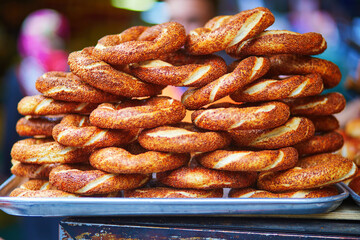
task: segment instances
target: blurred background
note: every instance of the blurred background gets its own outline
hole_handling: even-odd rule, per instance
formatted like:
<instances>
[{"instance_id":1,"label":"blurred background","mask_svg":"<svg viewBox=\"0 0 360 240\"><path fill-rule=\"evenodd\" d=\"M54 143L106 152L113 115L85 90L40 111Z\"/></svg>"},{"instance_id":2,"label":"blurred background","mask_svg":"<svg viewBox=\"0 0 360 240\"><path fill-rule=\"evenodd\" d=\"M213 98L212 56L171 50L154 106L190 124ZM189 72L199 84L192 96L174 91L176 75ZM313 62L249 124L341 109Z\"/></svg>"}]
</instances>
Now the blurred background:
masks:
<instances>
[{"instance_id":1,"label":"blurred background","mask_svg":"<svg viewBox=\"0 0 360 240\"><path fill-rule=\"evenodd\" d=\"M71 52L90 46L96 45L98 39L105 35L119 33L129 27L137 25L151 25L173 20L184 24L187 31L201 26L210 18L216 15L229 15L244 10L260 6L268 7L275 16L276 22L270 29L284 29L302 33L314 31L323 34L328 44L328 49L319 56L335 63L340 67L343 77L341 84L330 91L339 91L344 94L349 103L356 103L359 97L360 67L359 61L360 49L360 0L354 0L239 0L170 0L166 1L146 0L83 0L31 0L1 0L0 5L0 151L0 181L2 182L10 176L10 150L13 143L19 139L15 131L15 124L19 117L16 108L17 102L26 95L33 95L37 93L34 85L36 78L46 71L60 70L64 71L68 70L67 62L67 55ZM0 238L9 239L57 239L58 227L57 229L58 218L21 218L9 216L0 211ZM356 106L350 113L350 118L360 114L360 107ZM227 59L228 63L234 59Z\"/></svg>"}]
</instances>

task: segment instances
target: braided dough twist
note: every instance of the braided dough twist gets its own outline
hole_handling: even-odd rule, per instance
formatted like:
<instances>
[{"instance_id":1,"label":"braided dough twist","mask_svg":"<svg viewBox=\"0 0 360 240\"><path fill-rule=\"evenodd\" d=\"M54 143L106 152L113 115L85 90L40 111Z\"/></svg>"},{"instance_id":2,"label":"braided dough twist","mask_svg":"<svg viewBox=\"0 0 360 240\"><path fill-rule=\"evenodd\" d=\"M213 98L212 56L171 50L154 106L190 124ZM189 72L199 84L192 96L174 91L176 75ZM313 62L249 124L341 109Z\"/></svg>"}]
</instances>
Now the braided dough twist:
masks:
<instances>
[{"instance_id":1,"label":"braided dough twist","mask_svg":"<svg viewBox=\"0 0 360 240\"><path fill-rule=\"evenodd\" d=\"M100 39L94 49L94 55L98 58L112 64L119 65L138 62L157 58L164 54L176 51L184 45L186 37L185 29L181 24L174 22L166 22L168 23L159 24L148 28L146 27L135 27L116 35L109 35ZM130 34L130 36L126 35Z\"/></svg>"},{"instance_id":2,"label":"braided dough twist","mask_svg":"<svg viewBox=\"0 0 360 240\"><path fill-rule=\"evenodd\" d=\"M89 118L87 116L73 115L66 115L62 120L62 121L53 128L52 137L58 142L66 146L79 147L100 147L117 146L128 143L131 141L135 140L139 131L138 129L132 130L126 130L104 129L99 128L95 126L91 125Z\"/></svg>"},{"instance_id":3,"label":"braided dough twist","mask_svg":"<svg viewBox=\"0 0 360 240\"><path fill-rule=\"evenodd\" d=\"M43 117L33 117L28 115L19 119L16 124L16 132L21 136L43 136L48 137L52 136L52 131L53 127L61 121L61 118Z\"/></svg>"},{"instance_id":4,"label":"braided dough twist","mask_svg":"<svg viewBox=\"0 0 360 240\"><path fill-rule=\"evenodd\" d=\"M85 165L70 165L64 164L53 169L50 173L49 182L58 189L64 191L81 195L105 194L123 190L141 187L143 185L149 180L150 176L143 174L112 174L104 172L100 170L93 169L92 167Z\"/></svg>"},{"instance_id":5,"label":"braided dough twist","mask_svg":"<svg viewBox=\"0 0 360 240\"><path fill-rule=\"evenodd\" d=\"M327 187L305 190L289 191L281 193L275 193L263 190L260 190L252 188L235 189L231 189L229 193L229 198L313 198L328 197L338 195L338 191L336 187L334 186L327 186Z\"/></svg>"},{"instance_id":6,"label":"braided dough twist","mask_svg":"<svg viewBox=\"0 0 360 240\"><path fill-rule=\"evenodd\" d=\"M211 151L222 148L230 144L231 140L229 136L226 132L220 132L204 131L197 128L191 123L181 123L170 126L162 126L155 128L147 130L142 131L139 136L138 141L141 145L143 147L150 150L169 152L185 153L188 152L206 152Z\"/></svg>"},{"instance_id":7,"label":"braided dough twist","mask_svg":"<svg viewBox=\"0 0 360 240\"><path fill-rule=\"evenodd\" d=\"M99 103L106 102L119 101L121 97L105 92L99 89L95 88L83 81L78 77L72 73L68 72L53 71L45 73L37 79L35 85L37 90L43 94L44 96L63 101L78 102Z\"/></svg>"},{"instance_id":8,"label":"braided dough twist","mask_svg":"<svg viewBox=\"0 0 360 240\"><path fill-rule=\"evenodd\" d=\"M183 51L179 50L179 51L162 56L156 60L151 60L137 63L130 66L132 74L142 80L151 83L161 85L185 86L192 87L199 87L203 86L227 73L227 66L224 60L220 57L215 55L195 56L187 54Z\"/></svg>"},{"instance_id":9,"label":"braided dough twist","mask_svg":"<svg viewBox=\"0 0 360 240\"><path fill-rule=\"evenodd\" d=\"M107 63L96 58L92 54L93 48L89 47L81 51L77 51L70 53L68 61L71 71L91 86L112 94L127 97L140 97L151 96L159 94L163 87L148 83L143 82L138 79L137 78L126 73L118 70Z\"/></svg>"},{"instance_id":10,"label":"braided dough twist","mask_svg":"<svg viewBox=\"0 0 360 240\"><path fill-rule=\"evenodd\" d=\"M143 128L151 128L167 124L171 124L179 122L185 117L186 111L185 107L180 102L169 97L160 96L158 97L154 97L143 100L130 100L121 102L117 104L106 103L102 104L90 114L90 123L101 128L122 129Z\"/></svg>"},{"instance_id":11,"label":"braided dough twist","mask_svg":"<svg viewBox=\"0 0 360 240\"><path fill-rule=\"evenodd\" d=\"M189 162L190 158L190 154L185 154L167 153L152 151L148 151L144 153L137 154L133 154L121 148L110 147L98 150L92 153L89 159L90 163L94 168L105 171L111 173L142 173L144 174L160 172L171 170L182 166Z\"/></svg>"},{"instance_id":12,"label":"braided dough twist","mask_svg":"<svg viewBox=\"0 0 360 240\"><path fill-rule=\"evenodd\" d=\"M226 74L204 86L200 88L190 89L188 90L182 95L181 100L187 109L198 109L203 106L229 95L238 89L252 82L261 77L268 71L269 67L269 63L267 58L259 57L248 57L240 62L234 70L233 72Z\"/></svg>"},{"instance_id":13,"label":"braided dough twist","mask_svg":"<svg viewBox=\"0 0 360 240\"><path fill-rule=\"evenodd\" d=\"M288 54L281 54L277 55L268 56L271 63L271 67L268 73L268 76L287 75L307 74L316 73L320 74L322 78L325 88L332 88L336 86L340 83L342 76L339 67L335 64L327 60L322 59L309 56L296 55Z\"/></svg>"},{"instance_id":14,"label":"braided dough twist","mask_svg":"<svg viewBox=\"0 0 360 240\"><path fill-rule=\"evenodd\" d=\"M273 150L251 151L238 151L218 150L208 153L206 153L196 156L198 162L205 167L214 169L232 171L278 171L288 169L295 166L298 159L298 154L295 148L289 147L283 149Z\"/></svg>"},{"instance_id":15,"label":"braided dough twist","mask_svg":"<svg viewBox=\"0 0 360 240\"><path fill-rule=\"evenodd\" d=\"M35 95L33 96L27 96L21 99L18 104L17 109L20 114L25 115L32 115L30 116L39 115L59 115L71 113L88 114L98 106L98 104L71 102L60 101L45 97L42 95Z\"/></svg>"},{"instance_id":16,"label":"braided dough twist","mask_svg":"<svg viewBox=\"0 0 360 240\"><path fill-rule=\"evenodd\" d=\"M306 33L302 34L290 31L284 30L268 30L270 31L265 31L254 37L226 49L226 52L231 56L235 58L242 58L248 56L255 55L259 56L260 55L288 54L310 55L314 55L319 54L325 51L327 47L327 43L321 34L313 32Z\"/></svg>"},{"instance_id":17,"label":"braided dough twist","mask_svg":"<svg viewBox=\"0 0 360 240\"><path fill-rule=\"evenodd\" d=\"M124 191L124 197L131 198L221 198L223 195L223 189L212 189L208 190L200 189L180 189L164 187L157 187L153 188L144 188L129 190Z\"/></svg>"},{"instance_id":18,"label":"braided dough twist","mask_svg":"<svg viewBox=\"0 0 360 240\"><path fill-rule=\"evenodd\" d=\"M291 146L302 141L304 141L314 136L315 128L313 124L309 119L302 117L291 117L285 124L275 128L271 129L243 130L233 130L229 131L230 134L236 145L243 147L250 147L264 149L276 149Z\"/></svg>"},{"instance_id":19,"label":"braided dough twist","mask_svg":"<svg viewBox=\"0 0 360 240\"><path fill-rule=\"evenodd\" d=\"M307 116L307 118L309 118L314 124L316 133L317 132L326 132L333 131L339 129L340 125L339 122L335 116L331 115L327 115L323 116Z\"/></svg>"},{"instance_id":20,"label":"braided dough twist","mask_svg":"<svg viewBox=\"0 0 360 240\"><path fill-rule=\"evenodd\" d=\"M80 148L63 146L56 142L51 139L36 139L30 138L26 139L20 140L14 144L11 150L11 157L16 160L24 163L39 164L62 163L69 163L84 162L88 160L89 154L89 150Z\"/></svg>"},{"instance_id":21,"label":"braided dough twist","mask_svg":"<svg viewBox=\"0 0 360 240\"><path fill-rule=\"evenodd\" d=\"M291 114L296 115L303 115L320 116L329 115L341 112L345 108L346 102L344 97L341 93L335 92L325 94L296 99L288 99L284 102L290 106L290 110Z\"/></svg>"},{"instance_id":22,"label":"braided dough twist","mask_svg":"<svg viewBox=\"0 0 360 240\"><path fill-rule=\"evenodd\" d=\"M336 154L324 153L300 159L295 167L288 170L276 172L268 172L260 173L258 179L257 184L258 188L273 192L277 192L308 189L331 185L347 179L351 177L357 173L357 167L352 161L348 159Z\"/></svg>"},{"instance_id":23,"label":"braided dough twist","mask_svg":"<svg viewBox=\"0 0 360 240\"><path fill-rule=\"evenodd\" d=\"M285 123L288 119L290 115L290 111L288 106L280 102L268 102L255 105L245 105L231 104L226 107L213 108L210 106L206 109L195 110L191 115L191 120L197 127L212 130L224 130L265 129L279 126Z\"/></svg>"},{"instance_id":24,"label":"braided dough twist","mask_svg":"<svg viewBox=\"0 0 360 240\"><path fill-rule=\"evenodd\" d=\"M297 150L300 156L306 155L310 155L322 153L334 152L338 150L343 146L344 142L344 140L341 134L335 131L331 131L333 132L322 133L324 134L318 134L307 140L299 143L294 146Z\"/></svg>"},{"instance_id":25,"label":"braided dough twist","mask_svg":"<svg viewBox=\"0 0 360 240\"><path fill-rule=\"evenodd\" d=\"M41 179L48 178L49 176L50 171L55 167L59 165L59 163L45 164L32 164L22 163L13 159L11 161L12 165L11 169L11 173L15 175L16 176L25 177L33 179Z\"/></svg>"},{"instance_id":26,"label":"braided dough twist","mask_svg":"<svg viewBox=\"0 0 360 240\"><path fill-rule=\"evenodd\" d=\"M256 172L237 172L225 171L210 169L198 166L199 167L182 167L172 171L163 172L156 175L158 181L163 184L173 187L178 188L206 189L227 188L240 188L250 186L255 183L257 176Z\"/></svg>"},{"instance_id":27,"label":"braided dough twist","mask_svg":"<svg viewBox=\"0 0 360 240\"><path fill-rule=\"evenodd\" d=\"M268 79L262 79L248 85L247 86L236 91L230 95L231 99L238 102L254 102L265 101L278 100L288 98L298 98L316 95L320 94L324 90L323 82L319 74L309 74L304 76L300 75L296 75L282 80Z\"/></svg>"},{"instance_id":28,"label":"braided dough twist","mask_svg":"<svg viewBox=\"0 0 360 240\"><path fill-rule=\"evenodd\" d=\"M266 8L260 7L245 11L243 11L235 15L221 16L213 18L206 23L203 28L198 28L193 30L188 34L185 45L185 49L191 54L196 55L203 55L212 53L223 50L259 34L274 23L275 19L272 13Z\"/></svg>"}]
</instances>

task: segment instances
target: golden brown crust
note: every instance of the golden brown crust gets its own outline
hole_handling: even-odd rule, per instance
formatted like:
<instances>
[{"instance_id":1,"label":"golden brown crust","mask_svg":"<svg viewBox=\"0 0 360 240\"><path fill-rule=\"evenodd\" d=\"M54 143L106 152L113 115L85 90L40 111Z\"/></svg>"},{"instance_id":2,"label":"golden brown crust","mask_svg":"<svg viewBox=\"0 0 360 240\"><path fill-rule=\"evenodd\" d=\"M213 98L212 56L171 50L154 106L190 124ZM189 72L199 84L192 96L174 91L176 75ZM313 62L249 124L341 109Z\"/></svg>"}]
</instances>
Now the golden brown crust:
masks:
<instances>
[{"instance_id":1,"label":"golden brown crust","mask_svg":"<svg viewBox=\"0 0 360 240\"><path fill-rule=\"evenodd\" d=\"M313 198L328 197L338 195L339 193L336 187L334 186L327 186L327 187L305 190L290 191L279 193L275 193L263 190L260 190L252 188L235 189L231 189L229 193L229 198Z\"/></svg>"},{"instance_id":2,"label":"golden brown crust","mask_svg":"<svg viewBox=\"0 0 360 240\"><path fill-rule=\"evenodd\" d=\"M35 85L37 90L43 94L44 96L63 101L78 102L97 103L119 101L121 97L111 94L95 88L83 81L77 76L70 72L53 71L45 73L37 79Z\"/></svg>"},{"instance_id":3,"label":"golden brown crust","mask_svg":"<svg viewBox=\"0 0 360 240\"><path fill-rule=\"evenodd\" d=\"M143 174L112 174L104 172L100 170L96 170L89 166L85 165L70 165L64 164L53 169L50 173L49 182L58 189L64 191L81 195L85 195L104 194L129 189L141 187L143 185L149 180L150 176Z\"/></svg>"},{"instance_id":4,"label":"golden brown crust","mask_svg":"<svg viewBox=\"0 0 360 240\"><path fill-rule=\"evenodd\" d=\"M186 37L185 29L181 24L174 22L167 22L150 27L141 29L141 26L133 28L119 34L106 36L99 40L94 49L94 55L98 58L112 64L119 65L138 62L157 58L164 54L178 50L184 45ZM126 35L130 34L130 36Z\"/></svg>"},{"instance_id":5,"label":"golden brown crust","mask_svg":"<svg viewBox=\"0 0 360 240\"><path fill-rule=\"evenodd\" d=\"M319 95L302 98L296 99L286 100L285 103L289 105L291 114L296 115L302 115L319 116L330 115L341 112L345 108L346 102L344 97L341 93L335 92L331 92L333 93L328 93L323 95Z\"/></svg>"},{"instance_id":6,"label":"golden brown crust","mask_svg":"<svg viewBox=\"0 0 360 240\"><path fill-rule=\"evenodd\" d=\"M343 146L344 142L344 140L341 134L335 131L330 132L318 134L317 134L311 138L305 141L299 143L293 146L297 149L297 150L300 156L307 155L311 155L315 154L322 153L334 152L338 150Z\"/></svg>"},{"instance_id":7,"label":"golden brown crust","mask_svg":"<svg viewBox=\"0 0 360 240\"><path fill-rule=\"evenodd\" d=\"M359 171L357 175L356 175L352 178L351 179L347 184L356 194L360 195L360 178Z\"/></svg>"},{"instance_id":8,"label":"golden brown crust","mask_svg":"<svg viewBox=\"0 0 360 240\"><path fill-rule=\"evenodd\" d=\"M101 128L120 129L145 128L151 128L166 124L171 124L179 122L185 117L186 110L182 103L169 97L161 96L157 97L154 97L142 100L130 100L121 102L117 104L106 103L102 104L90 114L90 123Z\"/></svg>"},{"instance_id":9,"label":"golden brown crust","mask_svg":"<svg viewBox=\"0 0 360 240\"><path fill-rule=\"evenodd\" d=\"M254 102L265 101L278 100L288 98L299 98L303 97L312 96L319 94L323 91L323 83L320 74L309 74L307 75L297 75L284 79L280 80L268 79L262 79L248 85L247 86L236 91L230 95L231 99L238 102Z\"/></svg>"},{"instance_id":10,"label":"golden brown crust","mask_svg":"<svg viewBox=\"0 0 360 240\"><path fill-rule=\"evenodd\" d=\"M360 166L360 139L358 138L354 138L347 135L344 131L345 130L338 130L339 133L343 136L344 140L344 144L343 146L337 153L355 162L356 165Z\"/></svg>"},{"instance_id":11,"label":"golden brown crust","mask_svg":"<svg viewBox=\"0 0 360 240\"><path fill-rule=\"evenodd\" d=\"M88 103L68 102L55 100L51 98L48 98L42 95L36 95L32 96L27 96L21 99L18 104L17 108L19 113L23 115L29 115L33 116L40 115L61 115L71 113L88 114L98 106L98 104L92 103Z\"/></svg>"},{"instance_id":12,"label":"golden brown crust","mask_svg":"<svg viewBox=\"0 0 360 240\"><path fill-rule=\"evenodd\" d=\"M340 125L339 122L335 116L331 115L327 115L323 116L307 116L307 118L309 118L314 124L316 133L317 132L324 132L333 131L339 129Z\"/></svg>"},{"instance_id":13,"label":"golden brown crust","mask_svg":"<svg viewBox=\"0 0 360 240\"><path fill-rule=\"evenodd\" d=\"M223 107L218 107L210 105L207 109L202 109L194 111L191 115L191 120L197 127L212 130L233 130L256 129L264 129L277 127L285 123L288 119L290 115L290 110L287 105L279 102L267 102L254 105L229 104L229 106Z\"/></svg>"},{"instance_id":14,"label":"golden brown crust","mask_svg":"<svg viewBox=\"0 0 360 240\"><path fill-rule=\"evenodd\" d=\"M335 64L327 60L322 59L308 56L295 55L289 54L280 54L278 55L268 56L271 63L271 67L268 73L268 76L285 75L309 74L314 73L318 73L321 75L325 88L332 88L339 84L341 80L341 73L339 67Z\"/></svg>"},{"instance_id":15,"label":"golden brown crust","mask_svg":"<svg viewBox=\"0 0 360 240\"><path fill-rule=\"evenodd\" d=\"M90 163L94 168L105 171L111 173L139 173L146 174L166 171L175 169L184 165L188 163L190 159L190 154L184 154L168 153L152 151L148 151L144 153L137 154L133 154L121 148L111 147L105 148L93 152L89 159Z\"/></svg>"},{"instance_id":16,"label":"golden brown crust","mask_svg":"<svg viewBox=\"0 0 360 240\"><path fill-rule=\"evenodd\" d=\"M182 167L175 170L166 172L158 173L156 176L159 182L168 186L179 188L208 189L225 188L240 188L250 186L255 183L257 175L255 172L234 172L218 170L209 169L202 167L198 166L193 168L187 167Z\"/></svg>"},{"instance_id":17,"label":"golden brown crust","mask_svg":"<svg viewBox=\"0 0 360 240\"><path fill-rule=\"evenodd\" d=\"M62 117L50 118L52 117L38 117L26 116L21 118L17 121L16 128L16 132L21 136L43 136L48 137L52 136L52 130L54 126L60 122Z\"/></svg>"},{"instance_id":18,"label":"golden brown crust","mask_svg":"<svg viewBox=\"0 0 360 240\"><path fill-rule=\"evenodd\" d=\"M27 181L20 185L20 188L30 190L46 190L55 189L54 187L50 185L48 179L31 179Z\"/></svg>"},{"instance_id":19,"label":"golden brown crust","mask_svg":"<svg viewBox=\"0 0 360 240\"><path fill-rule=\"evenodd\" d=\"M254 57L253 56L242 60L232 72L224 75L217 79L200 88L190 89L188 90L182 95L181 100L187 109L198 109L203 106L229 95L238 89L254 81L264 75L268 71L269 67L269 63L267 58L259 57Z\"/></svg>"},{"instance_id":20,"label":"golden brown crust","mask_svg":"<svg viewBox=\"0 0 360 240\"><path fill-rule=\"evenodd\" d=\"M20 140L14 144L11 150L11 154L12 158L16 160L24 163L39 164L62 163L68 163L83 162L87 161L90 153L87 149L72 147L63 146L51 139L36 139L30 138L28 139Z\"/></svg>"},{"instance_id":21,"label":"golden brown crust","mask_svg":"<svg viewBox=\"0 0 360 240\"><path fill-rule=\"evenodd\" d=\"M51 198L55 197L57 198L62 197L67 198L78 197L77 195L69 193L59 190L54 190L56 189L50 190L30 190L18 188L15 188L10 194L9 196L12 197L21 197L40 198Z\"/></svg>"},{"instance_id":22,"label":"golden brown crust","mask_svg":"<svg viewBox=\"0 0 360 240\"><path fill-rule=\"evenodd\" d=\"M336 154L324 153L300 159L295 167L287 170L276 172L270 172L260 173L257 183L258 188L274 192L278 192L294 190L310 189L334 184L352 177L357 171L356 165L350 160L341 156Z\"/></svg>"},{"instance_id":23,"label":"golden brown crust","mask_svg":"<svg viewBox=\"0 0 360 240\"><path fill-rule=\"evenodd\" d=\"M212 53L223 50L259 34L268 27L272 25L275 19L272 13L267 8L260 7L245 11L243 11L235 15L223 16L218 16L211 19L201 28L197 28L189 33L186 40L185 48L190 54L199 55L203 55Z\"/></svg>"},{"instance_id":24,"label":"golden brown crust","mask_svg":"<svg viewBox=\"0 0 360 240\"><path fill-rule=\"evenodd\" d=\"M191 123L180 123L170 126L162 126L155 128L147 130L142 131L138 139L139 143L145 148L151 150L169 152L185 153L188 152L206 152L211 151L222 148L230 144L231 140L229 136L226 132L220 132L204 131L197 128Z\"/></svg>"},{"instance_id":25,"label":"golden brown crust","mask_svg":"<svg viewBox=\"0 0 360 240\"><path fill-rule=\"evenodd\" d=\"M50 171L55 167L59 165L58 163L50 164L32 164L22 163L13 159L10 161L12 162L11 173L17 176L24 177L26 177L34 179L41 179L48 178L49 176Z\"/></svg>"},{"instance_id":26,"label":"golden brown crust","mask_svg":"<svg viewBox=\"0 0 360 240\"><path fill-rule=\"evenodd\" d=\"M164 187L157 187L153 188L144 188L129 190L124 191L124 197L131 198L221 198L223 195L223 189L213 189L209 190L199 189L180 189Z\"/></svg>"},{"instance_id":27,"label":"golden brown crust","mask_svg":"<svg viewBox=\"0 0 360 240\"><path fill-rule=\"evenodd\" d=\"M295 166L298 159L298 154L295 148L289 147L281 149L273 150L251 151L244 151L246 150L239 151L217 150L213 152L203 154L196 156L197 161L202 165L208 168L231 171L278 171L288 169Z\"/></svg>"},{"instance_id":28,"label":"golden brown crust","mask_svg":"<svg viewBox=\"0 0 360 240\"><path fill-rule=\"evenodd\" d=\"M77 51L70 53L68 61L71 71L90 85L94 87L115 95L130 97L139 97L152 96L160 93L163 87L148 83L143 82L138 79L137 78L126 73L118 70L107 63L96 58L92 54L93 48L89 47L81 51Z\"/></svg>"},{"instance_id":29,"label":"golden brown crust","mask_svg":"<svg viewBox=\"0 0 360 240\"><path fill-rule=\"evenodd\" d=\"M92 125L91 124L87 116L73 115L66 115L62 120L62 121L53 128L53 138L62 145L76 147L100 147L117 146L128 143L131 141L135 140L139 131L138 129L130 130L125 130L103 129L97 127Z\"/></svg>"},{"instance_id":30,"label":"golden brown crust","mask_svg":"<svg viewBox=\"0 0 360 240\"><path fill-rule=\"evenodd\" d=\"M176 52L167 54L156 60L151 60L137 63L130 66L132 74L144 81L155 84L162 85L184 86L191 87L201 87L227 73L227 66L224 60L220 57L215 55L197 56L190 55L181 50Z\"/></svg>"},{"instance_id":31,"label":"golden brown crust","mask_svg":"<svg viewBox=\"0 0 360 240\"><path fill-rule=\"evenodd\" d=\"M235 58L241 58L252 55L257 55L255 56L263 55L286 54L313 55L319 54L325 51L327 47L327 43L320 33L310 32L302 34L290 31L284 30L268 30L270 31L265 31L254 37L234 46L225 50L231 56Z\"/></svg>"},{"instance_id":32,"label":"golden brown crust","mask_svg":"<svg viewBox=\"0 0 360 240\"><path fill-rule=\"evenodd\" d=\"M293 146L293 145L306 140L314 136L315 128L313 124L309 119L302 117L291 117L285 124L275 128L262 130L263 129L253 130L233 130L229 131L230 134L236 145L243 147L251 147L263 149L276 149L284 147Z\"/></svg>"}]
</instances>

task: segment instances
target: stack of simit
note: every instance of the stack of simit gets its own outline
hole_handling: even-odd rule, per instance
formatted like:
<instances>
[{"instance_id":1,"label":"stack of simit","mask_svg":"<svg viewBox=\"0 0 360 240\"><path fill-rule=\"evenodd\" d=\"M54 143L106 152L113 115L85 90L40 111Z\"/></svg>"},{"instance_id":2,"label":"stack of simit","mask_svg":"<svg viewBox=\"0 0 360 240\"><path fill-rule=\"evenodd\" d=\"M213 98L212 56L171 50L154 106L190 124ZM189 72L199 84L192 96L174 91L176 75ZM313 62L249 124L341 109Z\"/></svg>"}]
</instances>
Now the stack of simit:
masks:
<instances>
[{"instance_id":1,"label":"stack of simit","mask_svg":"<svg viewBox=\"0 0 360 240\"><path fill-rule=\"evenodd\" d=\"M136 26L116 35L108 35L99 40L95 47L88 47L70 54L69 59L70 72L47 72L37 80L36 87L43 95L25 97L19 102L18 111L25 116L18 124L19 135L32 137L15 143L12 149L13 174L34 179L13 191L12 196L117 196L119 192L124 190L124 197L223 197L223 188L231 188L230 197L240 197L238 190L250 191L248 187L256 186L264 191L276 192L275 197L317 197L338 194L333 187L318 189L352 177L357 171L356 166L348 159L330 153L341 147L343 139L333 131L338 127L336 119L331 115L342 110L345 104L343 96L339 93L321 94L324 88L332 88L339 83L341 76L338 67L331 62L308 56L323 52L326 48L326 42L319 33L300 34L287 31L264 31L275 21L272 14L267 8L257 8L229 16L214 17L202 28L196 29L186 36L183 26L173 21L151 27ZM182 96L181 102L168 96L161 96L162 89L169 85L189 88ZM212 54L222 50L238 60L228 67L222 58ZM192 122L182 122L187 111L191 111ZM212 103L228 96L235 101Z\"/></svg>"}]
</instances>

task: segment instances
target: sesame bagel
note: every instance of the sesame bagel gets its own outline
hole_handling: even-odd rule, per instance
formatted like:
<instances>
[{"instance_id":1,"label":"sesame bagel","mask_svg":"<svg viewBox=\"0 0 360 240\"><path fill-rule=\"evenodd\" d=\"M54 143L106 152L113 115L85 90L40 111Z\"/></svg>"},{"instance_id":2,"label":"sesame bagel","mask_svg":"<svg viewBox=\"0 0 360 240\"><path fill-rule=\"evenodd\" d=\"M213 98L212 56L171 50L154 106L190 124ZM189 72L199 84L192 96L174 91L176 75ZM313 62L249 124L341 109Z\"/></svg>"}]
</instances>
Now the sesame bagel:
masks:
<instances>
[{"instance_id":1,"label":"sesame bagel","mask_svg":"<svg viewBox=\"0 0 360 240\"><path fill-rule=\"evenodd\" d=\"M158 181L163 184L173 187L178 188L206 189L227 188L239 188L246 187L250 186L255 183L257 176L256 172L234 172L209 169L202 167L199 166L195 167L182 167L172 171L163 172L156 175Z\"/></svg>"},{"instance_id":2,"label":"sesame bagel","mask_svg":"<svg viewBox=\"0 0 360 240\"><path fill-rule=\"evenodd\" d=\"M230 134L236 145L243 147L250 147L264 149L275 149L292 146L298 143L306 140L314 136L315 128L313 124L309 119L302 117L291 117L285 124L275 128L270 129L240 130L233 130L229 131Z\"/></svg>"},{"instance_id":3,"label":"sesame bagel","mask_svg":"<svg viewBox=\"0 0 360 240\"><path fill-rule=\"evenodd\" d=\"M243 151L235 150L234 151L228 150L217 150L209 153L205 153L196 156L197 161L205 167L214 169L232 171L278 171L288 169L294 166L298 160L298 154L295 148L289 147L281 149L273 150L249 151L241 150Z\"/></svg>"},{"instance_id":4,"label":"sesame bagel","mask_svg":"<svg viewBox=\"0 0 360 240\"><path fill-rule=\"evenodd\" d=\"M179 153L194 152L206 152L211 151L222 148L230 144L231 140L229 136L226 132L219 132L207 131L196 128L193 124L189 123L180 123L175 125L167 126L162 126L155 128L147 130L142 131L138 138L139 143L145 148L151 150L167 152L175 152Z\"/></svg>"},{"instance_id":5,"label":"sesame bagel","mask_svg":"<svg viewBox=\"0 0 360 240\"><path fill-rule=\"evenodd\" d=\"M357 168L354 162L337 154L325 153L300 159L294 168L277 172L268 172L260 173L257 183L258 188L269 191L278 192L297 190L317 188L334 184L350 178L357 173Z\"/></svg>"},{"instance_id":6,"label":"sesame bagel","mask_svg":"<svg viewBox=\"0 0 360 240\"><path fill-rule=\"evenodd\" d=\"M250 105L244 104L230 104L226 107L215 105L211 105L207 108L194 111L191 115L191 120L197 127L210 130L233 130L256 129L264 129L277 127L285 123L288 119L290 115L290 110L288 106L280 102L266 102L264 103Z\"/></svg>"},{"instance_id":7,"label":"sesame bagel","mask_svg":"<svg viewBox=\"0 0 360 240\"><path fill-rule=\"evenodd\" d=\"M129 143L131 141L135 140L139 131L138 129L128 130L106 129L99 128L91 124L89 119L87 116L75 115L71 114L64 117L59 124L54 127L52 133L53 138L59 143L66 146L79 147L92 147L96 148L100 147L117 146Z\"/></svg>"},{"instance_id":8,"label":"sesame bagel","mask_svg":"<svg viewBox=\"0 0 360 240\"><path fill-rule=\"evenodd\" d=\"M81 195L105 194L123 190L141 187L143 185L148 181L150 177L144 174L112 174L104 172L100 170L93 169L91 166L85 165L70 165L64 164L53 169L50 173L49 180L50 184L54 186L58 189L64 191Z\"/></svg>"},{"instance_id":9,"label":"sesame bagel","mask_svg":"<svg viewBox=\"0 0 360 240\"><path fill-rule=\"evenodd\" d=\"M129 100L121 102L117 104L107 103L102 104L90 114L90 123L101 128L120 129L145 128L151 128L166 124L171 124L179 122L185 117L186 110L182 103L169 97L161 96L140 100Z\"/></svg>"},{"instance_id":10,"label":"sesame bagel","mask_svg":"<svg viewBox=\"0 0 360 240\"><path fill-rule=\"evenodd\" d=\"M256 57L252 56L245 59L239 62L235 69L230 73L226 74L202 87L199 88L189 89L182 95L181 100L187 109L198 109L203 106L211 103L224 97L229 95L234 92L238 89L252 82L261 77L268 71L269 67L269 63L267 58L260 57Z\"/></svg>"},{"instance_id":11,"label":"sesame bagel","mask_svg":"<svg viewBox=\"0 0 360 240\"><path fill-rule=\"evenodd\" d=\"M152 151L148 151L143 153L138 154L134 154L122 148L108 147L96 151L92 153L89 159L90 164L95 168L106 172L113 173L142 173L144 174L160 172L171 170L182 166L188 163L190 159L190 154L184 154L168 153Z\"/></svg>"}]
</instances>

